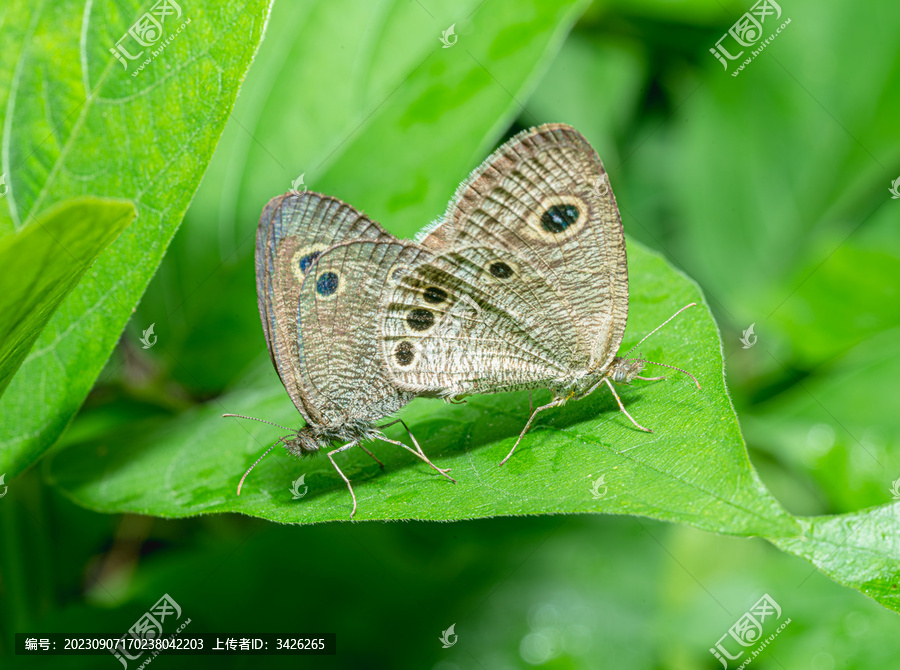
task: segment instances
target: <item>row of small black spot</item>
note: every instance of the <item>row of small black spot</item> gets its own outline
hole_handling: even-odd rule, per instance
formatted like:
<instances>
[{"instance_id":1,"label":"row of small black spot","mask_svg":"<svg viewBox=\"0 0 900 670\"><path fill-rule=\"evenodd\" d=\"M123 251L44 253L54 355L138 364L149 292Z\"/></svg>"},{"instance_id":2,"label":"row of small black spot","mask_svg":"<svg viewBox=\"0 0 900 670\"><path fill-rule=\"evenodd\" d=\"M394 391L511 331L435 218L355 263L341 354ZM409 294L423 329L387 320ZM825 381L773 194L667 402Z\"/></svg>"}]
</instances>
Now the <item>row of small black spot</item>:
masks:
<instances>
[{"instance_id":1,"label":"row of small black spot","mask_svg":"<svg viewBox=\"0 0 900 670\"><path fill-rule=\"evenodd\" d=\"M316 284L316 290L319 295L326 297L334 294L339 286L339 276L334 272L328 271L319 275ZM419 331L426 330L434 324L434 315L426 309L414 309L406 319L413 329ZM440 304L448 299L448 295L445 290L432 286L425 289L423 296L426 302L433 304ZM489 267L490 273L497 278L504 279L511 277L514 273L510 266L502 261L492 263ZM309 256L315 256L311 254L301 259L300 264L302 269Z\"/></svg>"}]
</instances>

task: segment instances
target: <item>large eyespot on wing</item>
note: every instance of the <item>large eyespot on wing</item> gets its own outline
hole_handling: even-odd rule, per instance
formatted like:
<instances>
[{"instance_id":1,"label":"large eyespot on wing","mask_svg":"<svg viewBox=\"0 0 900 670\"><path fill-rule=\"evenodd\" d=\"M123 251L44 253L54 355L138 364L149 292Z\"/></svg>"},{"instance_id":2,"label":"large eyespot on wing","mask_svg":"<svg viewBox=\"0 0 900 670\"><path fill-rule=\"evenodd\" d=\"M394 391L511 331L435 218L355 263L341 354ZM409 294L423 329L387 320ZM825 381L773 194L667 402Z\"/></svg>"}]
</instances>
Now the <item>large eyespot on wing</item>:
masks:
<instances>
[{"instance_id":1,"label":"large eyespot on wing","mask_svg":"<svg viewBox=\"0 0 900 670\"><path fill-rule=\"evenodd\" d=\"M509 253L483 247L470 247L432 258L420 257L420 262L405 268L393 280L382 306L382 354L397 386L412 392L444 396L539 387L565 374L578 336L569 320L551 316L558 301L553 291L544 284L542 277ZM544 343L551 340L569 342L559 350L550 350Z\"/></svg>"},{"instance_id":2,"label":"large eyespot on wing","mask_svg":"<svg viewBox=\"0 0 900 670\"><path fill-rule=\"evenodd\" d=\"M311 192L285 194L271 199L262 212L257 230L256 247L256 275L259 311L270 356L281 380L295 405L307 421L319 422L314 409L306 405L299 382L301 372L297 366L298 342L296 305L304 276L319 255L334 244L357 239L395 239L376 223L352 207L334 198Z\"/></svg>"},{"instance_id":3,"label":"large eyespot on wing","mask_svg":"<svg viewBox=\"0 0 900 670\"><path fill-rule=\"evenodd\" d=\"M320 417L319 422L325 425L341 425L351 422L373 422L391 414L408 402L414 395L394 386L384 363L380 347L380 306L389 287L389 274L396 265L415 265L423 251L417 245L405 241L354 241L333 246L318 256L307 271L300 291L296 312L299 329L298 365L300 386L306 402ZM402 361L407 354L400 352L396 355Z\"/></svg>"},{"instance_id":4,"label":"large eyespot on wing","mask_svg":"<svg viewBox=\"0 0 900 670\"><path fill-rule=\"evenodd\" d=\"M627 318L628 288L627 265L623 228L613 193L606 185L607 175L596 152L579 132L564 124L548 124L518 134L494 152L459 186L440 224L428 230L420 244L439 254L480 246L500 251L506 250L543 277L547 285L553 287L566 310L559 312L571 320L579 335L573 369L598 368L609 364L620 346ZM551 340L546 346L556 349L564 343Z\"/></svg>"}]
</instances>

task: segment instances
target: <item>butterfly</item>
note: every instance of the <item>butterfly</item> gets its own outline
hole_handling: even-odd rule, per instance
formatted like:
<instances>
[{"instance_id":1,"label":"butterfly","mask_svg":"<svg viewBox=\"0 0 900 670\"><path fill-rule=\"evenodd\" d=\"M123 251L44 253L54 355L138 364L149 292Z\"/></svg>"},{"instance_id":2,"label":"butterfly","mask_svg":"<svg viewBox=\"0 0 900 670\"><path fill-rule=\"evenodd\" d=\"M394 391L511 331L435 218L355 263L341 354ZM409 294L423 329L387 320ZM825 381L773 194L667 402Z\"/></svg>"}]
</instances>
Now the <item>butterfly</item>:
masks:
<instances>
[{"instance_id":1,"label":"butterfly","mask_svg":"<svg viewBox=\"0 0 900 670\"><path fill-rule=\"evenodd\" d=\"M395 386L374 353L377 346L373 310L360 308L378 303L382 291L377 281L371 281L373 268L405 260L413 263L418 250L383 230L380 225L336 198L313 193L290 192L272 199L263 210L256 234L256 273L259 311L270 356L283 385L307 425L298 430L277 426L290 432L275 443L247 471L238 486L238 494L247 475L268 451L281 442L292 455L302 457L324 452L350 490L353 501L352 519L358 505L350 482L332 457L357 445L383 467L382 463L362 443L380 439L407 449L452 482L447 470L434 466L401 419L375 428L375 422L396 412L416 396ZM405 427L415 449L385 436L381 429L398 422ZM335 441L344 443L332 450Z\"/></svg>"},{"instance_id":2,"label":"butterfly","mask_svg":"<svg viewBox=\"0 0 900 670\"><path fill-rule=\"evenodd\" d=\"M628 279L625 241L620 215L600 158L581 134L565 124L547 124L522 132L501 146L459 186L444 215L412 240L399 240L363 214L339 200L316 193L288 194L270 200L262 214L257 232L256 269L260 313L269 351L280 378L307 425L280 439L291 453L302 456L323 450L350 490L354 514L358 505L351 485L332 457L354 446L370 441L385 440L409 450L451 481L448 471L430 462L404 423L415 449L385 436L376 422L391 415L415 397L434 397L460 403L468 395L542 388L551 390L552 401L535 409L502 465L510 458L538 413L587 396L604 384L636 428L650 432L629 414L612 384L665 379L640 376L648 360L618 355L628 314Z\"/></svg>"}]
</instances>

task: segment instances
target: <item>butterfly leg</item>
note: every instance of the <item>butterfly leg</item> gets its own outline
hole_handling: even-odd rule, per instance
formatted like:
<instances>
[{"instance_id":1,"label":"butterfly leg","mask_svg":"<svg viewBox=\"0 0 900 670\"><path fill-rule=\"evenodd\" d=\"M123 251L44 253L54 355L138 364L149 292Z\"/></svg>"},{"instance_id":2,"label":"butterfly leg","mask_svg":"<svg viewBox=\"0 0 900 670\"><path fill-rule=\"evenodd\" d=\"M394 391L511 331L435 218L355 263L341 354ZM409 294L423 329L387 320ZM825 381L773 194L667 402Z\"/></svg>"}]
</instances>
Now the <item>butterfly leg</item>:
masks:
<instances>
[{"instance_id":1,"label":"butterfly leg","mask_svg":"<svg viewBox=\"0 0 900 670\"><path fill-rule=\"evenodd\" d=\"M533 411L525 427L520 434L516 442L510 451L500 463L501 466L511 457L521 440L527 432L533 420L538 413L542 411L566 403L566 398L557 398L546 405L539 407Z\"/></svg>"},{"instance_id":2,"label":"butterfly leg","mask_svg":"<svg viewBox=\"0 0 900 670\"><path fill-rule=\"evenodd\" d=\"M663 376L657 377L648 378L639 376L637 376L633 378L636 379L647 381L665 381L667 378Z\"/></svg>"},{"instance_id":3,"label":"butterfly leg","mask_svg":"<svg viewBox=\"0 0 900 670\"><path fill-rule=\"evenodd\" d=\"M616 392L608 377L603 379L603 380L609 387L621 410L637 428L645 432L653 433L652 430L642 426L631 416L625 408L620 398Z\"/></svg>"},{"instance_id":4,"label":"butterfly leg","mask_svg":"<svg viewBox=\"0 0 900 670\"><path fill-rule=\"evenodd\" d=\"M357 503L356 498L349 480L340 469L333 459L333 455L347 450L358 444L354 441L342 446L327 453L328 458L335 469L348 486L353 502L353 508L349 517L352 519L357 509Z\"/></svg>"},{"instance_id":5,"label":"butterfly leg","mask_svg":"<svg viewBox=\"0 0 900 670\"><path fill-rule=\"evenodd\" d=\"M443 469L438 467L430 461L430 459L419 448L419 451L414 450L405 444L399 441L393 440L384 436L380 436L376 439L400 446L421 459L451 482L456 483L456 480L447 474L450 469Z\"/></svg>"},{"instance_id":6,"label":"butterfly leg","mask_svg":"<svg viewBox=\"0 0 900 670\"><path fill-rule=\"evenodd\" d=\"M423 456L425 455L420 446L411 432L407 425L402 419L399 418L386 424L381 425L379 429L387 428L398 423L400 423L406 431L409 437L415 446L417 451Z\"/></svg>"},{"instance_id":7,"label":"butterfly leg","mask_svg":"<svg viewBox=\"0 0 900 670\"><path fill-rule=\"evenodd\" d=\"M381 429L395 424L400 423L406 431L415 448L418 453L417 455L439 472L445 476L447 472L450 472L451 468L442 469L433 465L424 452L407 425L403 420L398 418L387 424L380 426ZM449 480L456 482L452 478L448 477ZM405 447L406 449L406 445L401 445Z\"/></svg>"},{"instance_id":8,"label":"butterfly leg","mask_svg":"<svg viewBox=\"0 0 900 670\"><path fill-rule=\"evenodd\" d=\"M384 470L384 465L372 452L367 449L361 444L357 445L373 459L377 462L382 470Z\"/></svg>"}]
</instances>

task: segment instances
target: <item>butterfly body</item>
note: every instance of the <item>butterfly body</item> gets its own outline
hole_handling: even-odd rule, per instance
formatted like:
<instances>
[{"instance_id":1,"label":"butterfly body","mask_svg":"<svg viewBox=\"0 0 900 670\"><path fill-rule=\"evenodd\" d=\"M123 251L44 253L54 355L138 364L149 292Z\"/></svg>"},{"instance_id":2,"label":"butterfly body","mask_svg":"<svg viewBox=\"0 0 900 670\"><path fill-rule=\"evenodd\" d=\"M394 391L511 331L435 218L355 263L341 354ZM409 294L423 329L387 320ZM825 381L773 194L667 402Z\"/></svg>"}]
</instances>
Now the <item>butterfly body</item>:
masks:
<instances>
[{"instance_id":1,"label":"butterfly body","mask_svg":"<svg viewBox=\"0 0 900 670\"><path fill-rule=\"evenodd\" d=\"M282 441L288 452L298 457L302 457L316 454L323 449L330 449L332 444L336 442L365 442L377 439L383 435L374 425L374 421L389 416L390 412L380 417L371 421L349 419L330 426L315 425L307 424Z\"/></svg>"}]
</instances>

